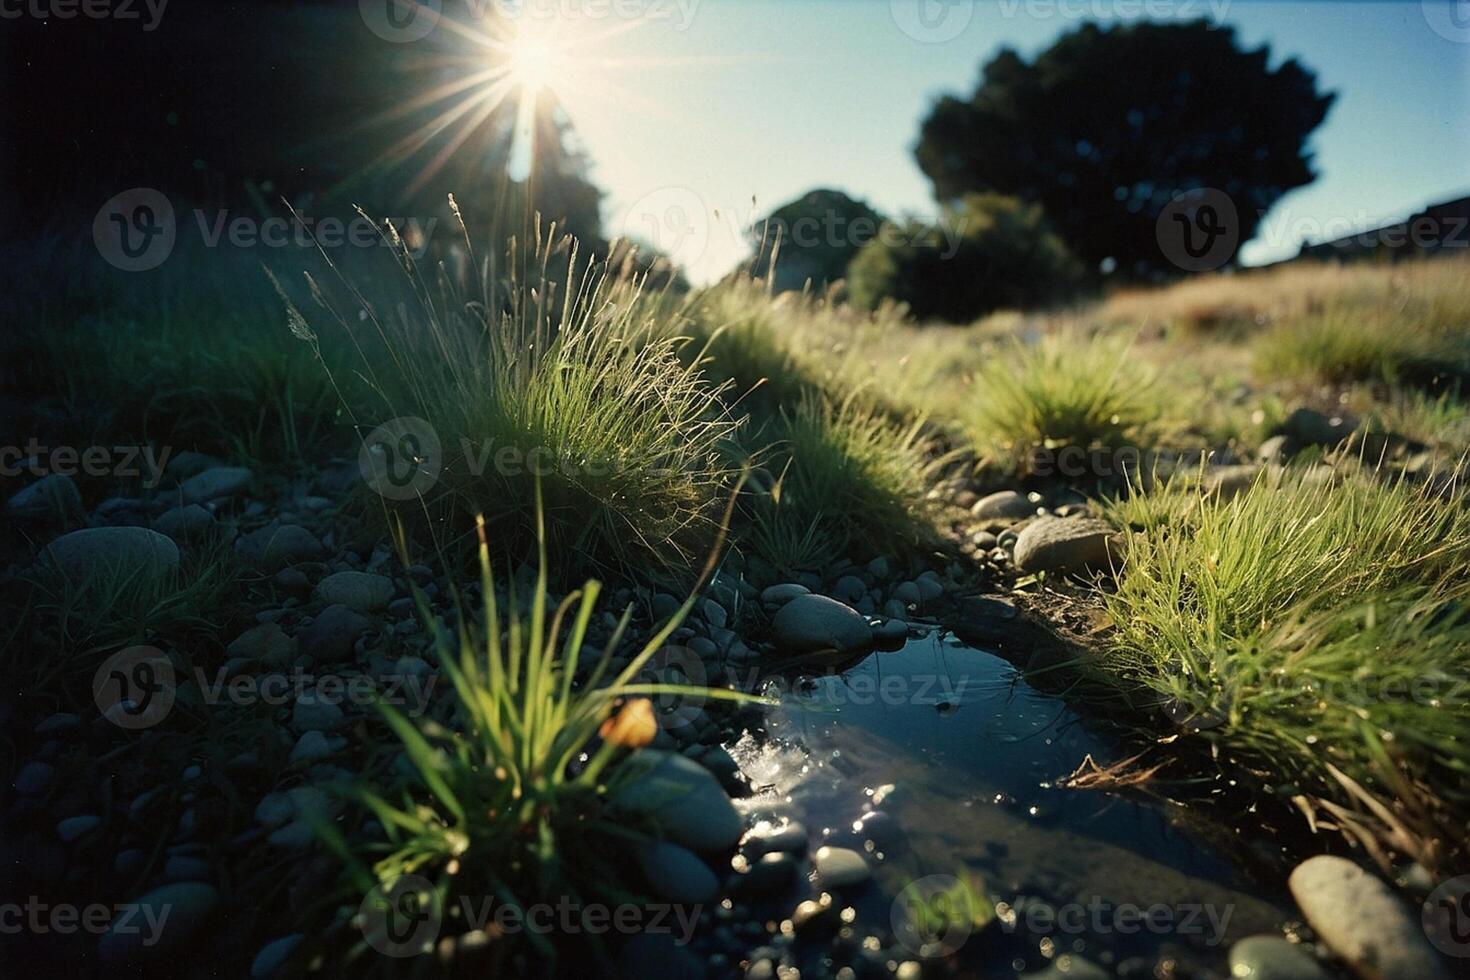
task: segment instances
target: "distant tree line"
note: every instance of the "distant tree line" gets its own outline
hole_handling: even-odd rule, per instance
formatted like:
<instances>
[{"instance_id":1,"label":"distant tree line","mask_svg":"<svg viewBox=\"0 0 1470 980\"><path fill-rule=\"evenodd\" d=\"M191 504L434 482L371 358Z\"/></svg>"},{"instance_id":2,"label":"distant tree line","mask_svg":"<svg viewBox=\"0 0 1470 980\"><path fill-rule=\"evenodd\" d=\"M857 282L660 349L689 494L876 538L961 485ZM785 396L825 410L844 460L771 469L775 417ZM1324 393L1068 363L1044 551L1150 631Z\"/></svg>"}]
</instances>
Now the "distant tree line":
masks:
<instances>
[{"instance_id":1,"label":"distant tree line","mask_svg":"<svg viewBox=\"0 0 1470 980\"><path fill-rule=\"evenodd\" d=\"M1291 58L1273 67L1269 47L1243 50L1231 28L1200 21L1181 24L1142 23L1104 28L1090 23L1066 34L1029 62L1007 47L989 60L972 95L940 97L922 123L914 155L931 182L941 211L938 223L881 219L866 205L832 189L815 190L771 213L756 266L762 273L770 262L774 228L784 237L772 271L777 289L800 288L808 279L819 288L845 279L849 301L868 307L887 299L907 303L916 317L966 320L1003 307L1027 307L1062 301L1104 281L1151 281L1185 273L1160 242L1160 216L1180 195L1212 188L1231 203L1224 265L1254 233L1262 215L1283 195L1316 179L1306 140L1325 118L1335 96L1318 92L1315 75ZM803 242L794 232L799 226L847 228L850 232ZM879 227L860 240L850 230L876 222Z\"/></svg>"}]
</instances>

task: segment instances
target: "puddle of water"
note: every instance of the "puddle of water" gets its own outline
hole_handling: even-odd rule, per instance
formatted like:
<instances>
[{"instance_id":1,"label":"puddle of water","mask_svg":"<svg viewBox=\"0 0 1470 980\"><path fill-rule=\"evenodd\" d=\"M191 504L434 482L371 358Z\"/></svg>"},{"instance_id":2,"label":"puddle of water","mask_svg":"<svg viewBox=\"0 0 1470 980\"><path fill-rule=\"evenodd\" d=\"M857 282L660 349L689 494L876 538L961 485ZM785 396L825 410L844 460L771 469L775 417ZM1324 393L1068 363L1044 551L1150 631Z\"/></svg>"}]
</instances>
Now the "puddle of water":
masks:
<instances>
[{"instance_id":1,"label":"puddle of water","mask_svg":"<svg viewBox=\"0 0 1470 980\"><path fill-rule=\"evenodd\" d=\"M786 676L778 680L781 707L774 709L764 742L747 737L731 749L759 793L750 808L758 815L802 820L812 834L814 847L826 842L867 852L878 884L858 896L859 923L877 932L886 926L896 898L912 894L912 883L937 875L982 881L991 898L1018 910L1017 924L997 944L993 927L958 951L969 973L1004 976L1045 963L1044 952L1076 952L1113 965L1129 957L1176 956L1199 965L1221 969L1229 942L1254 932L1275 930L1286 915L1277 901L1264 900L1228 857L1176 827L1167 805L1055 787L1089 755L1101 765L1122 757L1122 749L1057 698L1034 689L1011 663L937 630L892 652L877 652L838 673ZM1150 913L1142 923L1132 921L1131 906Z\"/></svg>"}]
</instances>

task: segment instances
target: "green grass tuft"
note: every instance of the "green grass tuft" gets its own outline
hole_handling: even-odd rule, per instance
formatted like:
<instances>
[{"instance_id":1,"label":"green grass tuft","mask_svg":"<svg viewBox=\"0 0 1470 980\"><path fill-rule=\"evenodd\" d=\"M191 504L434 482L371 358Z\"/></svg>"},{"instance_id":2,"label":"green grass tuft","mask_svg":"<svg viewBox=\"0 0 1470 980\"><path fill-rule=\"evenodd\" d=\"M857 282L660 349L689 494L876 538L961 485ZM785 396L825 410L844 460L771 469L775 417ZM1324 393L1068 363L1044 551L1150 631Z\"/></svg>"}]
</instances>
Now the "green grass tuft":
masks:
<instances>
[{"instance_id":1,"label":"green grass tuft","mask_svg":"<svg viewBox=\"0 0 1470 980\"><path fill-rule=\"evenodd\" d=\"M360 847L348 841L330 825L318 826L323 838L345 861L358 888L366 890L413 873L431 881L442 909L457 909L465 897L477 908L488 896L524 912L530 903L637 902L638 887L628 887L630 849L657 834L657 826L635 826L607 807L608 794L635 770L627 750L653 739L646 726L633 736L599 737L601 727L625 699L672 695L747 701L748 697L729 690L635 681L683 620L697 599L697 592L616 671L613 657L631 620L631 607L624 611L589 675L574 683L601 585L592 579L554 605L550 602L544 535L537 577L523 612L512 590L507 608L498 599L482 520L479 549L484 622L462 627L456 640L440 634L436 658L455 690L454 715L449 724L411 720L384 704L381 716L402 745L416 778L398 793L358 783L350 793L379 821L383 839ZM561 951L532 930L525 936L541 955L554 958ZM417 594L425 623L434 623L426 598Z\"/></svg>"},{"instance_id":2,"label":"green grass tuft","mask_svg":"<svg viewBox=\"0 0 1470 980\"><path fill-rule=\"evenodd\" d=\"M855 542L875 554L888 547L912 546L930 534L924 499L931 474L937 465L931 440L924 434L922 419L903 427L880 411L862 403L857 390L841 401L813 395L804 399L791 411L783 412L773 431L776 440L767 465L780 474L769 496L756 502L751 539L757 555L778 568L814 568Z\"/></svg>"},{"instance_id":3,"label":"green grass tuft","mask_svg":"<svg viewBox=\"0 0 1470 980\"><path fill-rule=\"evenodd\" d=\"M395 244L400 286L387 299L373 302L344 278L347 298L327 298L321 286L311 281L311 292L360 354L353 370L362 374L376 397L352 411L362 434L397 416L427 420L442 446L442 471L434 484L400 513L420 509L436 521L448 518L453 533L467 534L471 516L482 513L499 527L517 528L529 540L534 483L543 488L550 544L560 553L574 551L598 563L657 567L682 576L713 539L715 513L733 478L727 448L739 425L721 403L722 389L705 381L699 364L680 361L681 340L664 331L662 297L644 297L640 280L615 277L598 262L579 260L575 242L549 232L524 254L512 239L506 255L486 262L464 287L442 271L431 283L400 242ZM318 341L294 303L289 310L298 333L314 345Z\"/></svg>"},{"instance_id":4,"label":"green grass tuft","mask_svg":"<svg viewBox=\"0 0 1470 980\"><path fill-rule=\"evenodd\" d=\"M1104 669L1136 679L1185 716L1206 719L1204 738L1252 753L1281 779L1299 781L1329 798L1342 792L1328 764L1382 797L1423 798L1414 786L1435 786L1462 816L1470 810L1470 794L1455 790L1470 772L1470 710L1463 678L1470 676L1470 589L1463 572L1470 559L1470 516L1462 490L1448 502L1430 490L1398 480L1376 481L1364 474L1333 486L1296 471L1279 484L1261 479L1230 499L1211 498L1177 487L1116 502L1108 510L1113 522L1134 529L1117 590L1103 597L1117 632Z\"/></svg>"},{"instance_id":5,"label":"green grass tuft","mask_svg":"<svg viewBox=\"0 0 1470 980\"><path fill-rule=\"evenodd\" d=\"M791 316L793 304L784 300L787 310L779 310L758 281L733 277L714 286L696 298L688 312L688 322L684 327L695 340L688 349L700 357L706 377L728 385L729 397L738 401L741 407L766 420L824 390L824 384L791 342L789 330L798 318Z\"/></svg>"},{"instance_id":6,"label":"green grass tuft","mask_svg":"<svg viewBox=\"0 0 1470 980\"><path fill-rule=\"evenodd\" d=\"M1145 426L1158 416L1152 376L1132 355L1131 346L1114 340L1056 335L1027 346L1017 342L980 366L976 386L977 399L970 421L978 442L1024 452L1041 446L1049 449L1106 447L1115 448L1141 439Z\"/></svg>"}]
</instances>

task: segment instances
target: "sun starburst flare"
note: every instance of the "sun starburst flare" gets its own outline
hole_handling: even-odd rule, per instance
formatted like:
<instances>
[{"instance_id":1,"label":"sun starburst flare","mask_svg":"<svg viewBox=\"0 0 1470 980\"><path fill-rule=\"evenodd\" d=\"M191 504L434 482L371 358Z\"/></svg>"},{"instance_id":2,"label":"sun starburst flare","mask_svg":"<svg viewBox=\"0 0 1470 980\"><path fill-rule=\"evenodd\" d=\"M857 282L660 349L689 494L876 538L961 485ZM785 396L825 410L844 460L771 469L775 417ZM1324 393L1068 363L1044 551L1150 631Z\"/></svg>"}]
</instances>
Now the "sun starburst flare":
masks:
<instances>
[{"instance_id":1,"label":"sun starburst flare","mask_svg":"<svg viewBox=\"0 0 1470 980\"><path fill-rule=\"evenodd\" d=\"M696 67L732 59L641 57L620 49L626 35L657 22L646 18L625 18L609 23L523 12L519 17L492 10L469 22L438 14L437 54L415 60L415 68L433 76L437 83L363 123L376 126L431 110L435 113L397 140L374 163L395 166L435 143L435 151L408 183L410 193L423 189L485 126L493 124L501 107L514 107L507 175L514 181L525 181L536 169L537 128L560 119L575 129L578 121L597 113L642 113L667 117L668 111L615 76L633 74L645 88L647 70ZM399 0L405 6L415 5L412 0Z\"/></svg>"}]
</instances>

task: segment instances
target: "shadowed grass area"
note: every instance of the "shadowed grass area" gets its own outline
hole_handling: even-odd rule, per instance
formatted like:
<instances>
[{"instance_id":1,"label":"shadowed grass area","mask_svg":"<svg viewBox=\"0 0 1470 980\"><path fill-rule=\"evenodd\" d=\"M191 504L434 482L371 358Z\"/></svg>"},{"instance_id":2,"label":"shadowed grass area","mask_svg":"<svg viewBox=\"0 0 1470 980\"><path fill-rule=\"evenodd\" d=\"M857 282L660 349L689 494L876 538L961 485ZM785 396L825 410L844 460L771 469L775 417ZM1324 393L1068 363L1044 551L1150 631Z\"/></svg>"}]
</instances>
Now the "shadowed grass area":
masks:
<instances>
[{"instance_id":1,"label":"shadowed grass area","mask_svg":"<svg viewBox=\"0 0 1470 980\"><path fill-rule=\"evenodd\" d=\"M924 495L937 464L933 441L923 433L922 419L904 427L863 403L856 391L841 401L819 396L807 396L793 410L784 412L771 431L774 440L767 466L779 475L767 498L756 501L750 540L757 554L779 568L814 568L859 540L864 548L880 554L884 549L911 547L933 533L926 519Z\"/></svg>"},{"instance_id":2,"label":"shadowed grass area","mask_svg":"<svg viewBox=\"0 0 1470 980\"><path fill-rule=\"evenodd\" d=\"M1204 738L1248 755L1286 783L1297 782L1329 800L1345 793L1331 766L1375 796L1425 816L1446 808L1462 820L1470 808L1464 780L1470 769L1470 701L1463 683L1470 672L1470 588L1463 573L1470 556L1470 518L1463 489L1444 500L1437 492L1396 479L1377 481L1366 475L1332 486L1297 473L1278 485L1261 479L1230 499L1208 498L1177 487L1112 503L1107 513L1115 523L1133 530L1117 590L1102 597L1116 631L1104 668L1145 685Z\"/></svg>"},{"instance_id":3,"label":"shadowed grass area","mask_svg":"<svg viewBox=\"0 0 1470 980\"><path fill-rule=\"evenodd\" d=\"M14 634L40 637L47 653L43 656L17 643L6 642L5 669L33 695L60 691L56 684L79 680L89 682L104 652L138 644L165 644L199 649L218 647L229 606L235 601L239 569L227 538L217 532L185 549L179 569L154 575L147 569L122 570L99 567L85 579L73 580L41 566L8 591Z\"/></svg>"},{"instance_id":4,"label":"shadowed grass area","mask_svg":"<svg viewBox=\"0 0 1470 980\"><path fill-rule=\"evenodd\" d=\"M81 445L149 444L177 451L198 450L257 465L291 465L320 456L343 435L336 427L339 400L307 350L293 340L281 319L279 302L261 273L260 256L230 249L179 248L160 269L138 276L103 265L94 250L73 253L57 245L20 260L17 329L5 337L7 361L32 368L6 379L9 392L25 399L21 410L26 428L45 432L49 441Z\"/></svg>"}]
</instances>

